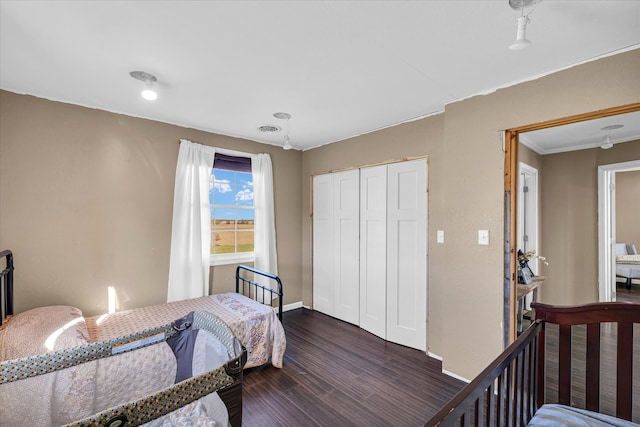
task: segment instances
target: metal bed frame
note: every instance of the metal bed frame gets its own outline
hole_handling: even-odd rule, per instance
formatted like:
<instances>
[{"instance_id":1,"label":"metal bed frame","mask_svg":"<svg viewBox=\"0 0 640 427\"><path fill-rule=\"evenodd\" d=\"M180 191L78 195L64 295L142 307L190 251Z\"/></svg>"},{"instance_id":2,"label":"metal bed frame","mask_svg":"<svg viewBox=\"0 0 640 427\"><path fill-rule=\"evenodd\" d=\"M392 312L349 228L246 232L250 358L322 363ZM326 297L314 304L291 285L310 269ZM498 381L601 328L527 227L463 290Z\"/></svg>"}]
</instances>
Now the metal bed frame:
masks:
<instances>
[{"instance_id":1,"label":"metal bed frame","mask_svg":"<svg viewBox=\"0 0 640 427\"><path fill-rule=\"evenodd\" d=\"M5 268L0 273L0 326L2 325L3 319L14 314L13 311L13 272L14 268L13 261L13 253L9 250L4 250L0 252L0 258L5 258ZM3 301L3 296L4 298L4 304Z\"/></svg>"},{"instance_id":2,"label":"metal bed frame","mask_svg":"<svg viewBox=\"0 0 640 427\"><path fill-rule=\"evenodd\" d=\"M236 292L240 293L264 304L267 304L267 295L271 296L269 303L273 308L274 294L277 298L277 315L280 321L283 322L283 300L283 288L281 280L278 276L268 273L263 272L254 268L243 265L239 265L236 269L235 280ZM5 257L5 269L0 272L0 325L2 325L4 319L14 314L13 300L13 274L14 270L13 255L10 250L4 250L0 252L0 259ZM271 280L276 283L276 290L258 283L253 279L246 276L250 273L261 276Z\"/></svg>"},{"instance_id":3,"label":"metal bed frame","mask_svg":"<svg viewBox=\"0 0 640 427\"><path fill-rule=\"evenodd\" d=\"M283 318L283 290L282 283L279 277L273 274L264 272L244 265L239 265L236 269L235 279L236 293L240 293L264 304L273 306L274 296L277 296L277 316L282 324ZM255 281L256 275L272 280L277 285L276 289L271 288ZM254 273L253 280L248 277L249 273ZM266 303L269 298L269 304Z\"/></svg>"}]
</instances>

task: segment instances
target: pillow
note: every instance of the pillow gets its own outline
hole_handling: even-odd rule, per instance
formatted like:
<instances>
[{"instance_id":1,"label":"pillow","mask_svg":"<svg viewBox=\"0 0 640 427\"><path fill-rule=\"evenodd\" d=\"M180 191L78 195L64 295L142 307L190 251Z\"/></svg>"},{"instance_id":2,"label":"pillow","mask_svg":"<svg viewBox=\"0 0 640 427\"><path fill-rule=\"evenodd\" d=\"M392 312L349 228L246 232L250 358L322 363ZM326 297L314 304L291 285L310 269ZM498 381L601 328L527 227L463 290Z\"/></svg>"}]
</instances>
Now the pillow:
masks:
<instances>
[{"instance_id":1,"label":"pillow","mask_svg":"<svg viewBox=\"0 0 640 427\"><path fill-rule=\"evenodd\" d=\"M640 255L618 255L616 258L616 262L622 264L640 264Z\"/></svg>"},{"instance_id":2,"label":"pillow","mask_svg":"<svg viewBox=\"0 0 640 427\"><path fill-rule=\"evenodd\" d=\"M71 306L49 306L32 309L15 315L8 320L0 338L0 360L5 360L25 357L84 345L89 343L89 334L81 310Z\"/></svg>"}]
</instances>

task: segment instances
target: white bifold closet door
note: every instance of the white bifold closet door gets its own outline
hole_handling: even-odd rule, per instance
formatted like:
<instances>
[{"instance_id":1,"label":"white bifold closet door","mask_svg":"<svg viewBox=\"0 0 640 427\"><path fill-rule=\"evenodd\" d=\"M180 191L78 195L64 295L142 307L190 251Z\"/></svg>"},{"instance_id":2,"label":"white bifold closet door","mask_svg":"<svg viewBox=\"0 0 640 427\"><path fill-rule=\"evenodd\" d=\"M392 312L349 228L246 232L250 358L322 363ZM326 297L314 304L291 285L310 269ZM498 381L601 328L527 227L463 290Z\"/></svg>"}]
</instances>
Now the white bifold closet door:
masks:
<instances>
[{"instance_id":1,"label":"white bifold closet door","mask_svg":"<svg viewBox=\"0 0 640 427\"><path fill-rule=\"evenodd\" d=\"M360 230L360 327L386 340L426 351L427 263L427 187L426 160L415 160L361 169Z\"/></svg>"},{"instance_id":2,"label":"white bifold closet door","mask_svg":"<svg viewBox=\"0 0 640 427\"><path fill-rule=\"evenodd\" d=\"M387 165L373 167L361 168L360 234L360 327L386 340L386 318L387 270Z\"/></svg>"},{"instance_id":3,"label":"white bifold closet door","mask_svg":"<svg viewBox=\"0 0 640 427\"><path fill-rule=\"evenodd\" d=\"M386 340L421 350L426 351L427 291L427 179L425 160L415 160L388 165L387 208L387 332Z\"/></svg>"},{"instance_id":4,"label":"white bifold closet door","mask_svg":"<svg viewBox=\"0 0 640 427\"><path fill-rule=\"evenodd\" d=\"M360 188L359 169L316 176L314 180L313 279L314 309L350 323L358 324L359 320L359 194Z\"/></svg>"},{"instance_id":5,"label":"white bifold closet door","mask_svg":"<svg viewBox=\"0 0 640 427\"><path fill-rule=\"evenodd\" d=\"M316 176L313 183L313 305L315 310L354 324L386 340L426 351L427 269L427 185L426 159L396 163Z\"/></svg>"},{"instance_id":6,"label":"white bifold closet door","mask_svg":"<svg viewBox=\"0 0 640 427\"><path fill-rule=\"evenodd\" d=\"M329 174L314 176L313 183L313 309L334 317L333 261L333 176Z\"/></svg>"}]
</instances>

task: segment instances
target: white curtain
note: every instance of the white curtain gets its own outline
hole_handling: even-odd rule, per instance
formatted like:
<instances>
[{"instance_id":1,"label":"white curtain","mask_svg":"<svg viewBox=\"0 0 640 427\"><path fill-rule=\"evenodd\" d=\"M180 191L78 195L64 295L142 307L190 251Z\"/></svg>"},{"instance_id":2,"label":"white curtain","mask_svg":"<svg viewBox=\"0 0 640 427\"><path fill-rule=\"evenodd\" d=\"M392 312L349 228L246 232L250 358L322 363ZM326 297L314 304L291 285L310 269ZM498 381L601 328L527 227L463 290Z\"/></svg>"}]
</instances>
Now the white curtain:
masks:
<instances>
[{"instance_id":1,"label":"white curtain","mask_svg":"<svg viewBox=\"0 0 640 427\"><path fill-rule=\"evenodd\" d=\"M254 234L254 249L255 257L254 266L256 269L277 275L277 260L275 226L274 206L273 183L272 166L269 154L259 154L251 156L252 162L252 169L254 193L254 207L255 211ZM259 276L254 279L262 285L269 286L269 283L263 281L264 278Z\"/></svg>"},{"instance_id":2,"label":"white curtain","mask_svg":"<svg viewBox=\"0 0 640 427\"><path fill-rule=\"evenodd\" d=\"M215 155L215 148L190 142L181 139L176 172L169 274L168 296L167 302L204 296L209 294L210 249L211 231L209 193L210 177Z\"/></svg>"}]
</instances>

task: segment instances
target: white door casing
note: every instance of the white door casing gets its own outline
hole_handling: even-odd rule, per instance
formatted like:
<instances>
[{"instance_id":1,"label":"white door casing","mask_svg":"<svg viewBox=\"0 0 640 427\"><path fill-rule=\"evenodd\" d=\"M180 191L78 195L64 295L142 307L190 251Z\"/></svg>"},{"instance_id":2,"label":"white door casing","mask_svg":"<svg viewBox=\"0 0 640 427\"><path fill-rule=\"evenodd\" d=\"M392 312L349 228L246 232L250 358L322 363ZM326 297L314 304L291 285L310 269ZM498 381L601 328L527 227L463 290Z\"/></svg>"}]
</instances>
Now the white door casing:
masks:
<instances>
[{"instance_id":1,"label":"white door casing","mask_svg":"<svg viewBox=\"0 0 640 427\"><path fill-rule=\"evenodd\" d=\"M518 227L517 234L518 248L524 252L535 251L539 256L540 254L538 243L539 241L538 229L539 231L538 207L538 170L535 168L523 162L519 162L518 197L518 214L517 223ZM534 274L538 275L540 270L539 260L535 258L529 261L529 266ZM530 310L530 305L533 299L533 294L530 293L525 296L524 304L526 309Z\"/></svg>"},{"instance_id":2,"label":"white door casing","mask_svg":"<svg viewBox=\"0 0 640 427\"><path fill-rule=\"evenodd\" d=\"M598 240L599 262L599 302L605 302L616 301L615 258L614 244L616 243L616 229L615 220L616 214L615 207L615 176L616 172L620 172L640 170L640 160L598 166Z\"/></svg>"}]
</instances>

